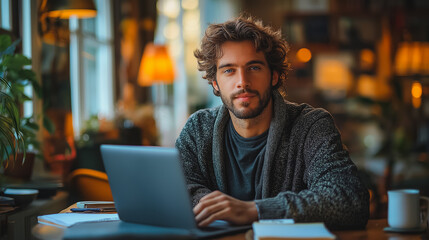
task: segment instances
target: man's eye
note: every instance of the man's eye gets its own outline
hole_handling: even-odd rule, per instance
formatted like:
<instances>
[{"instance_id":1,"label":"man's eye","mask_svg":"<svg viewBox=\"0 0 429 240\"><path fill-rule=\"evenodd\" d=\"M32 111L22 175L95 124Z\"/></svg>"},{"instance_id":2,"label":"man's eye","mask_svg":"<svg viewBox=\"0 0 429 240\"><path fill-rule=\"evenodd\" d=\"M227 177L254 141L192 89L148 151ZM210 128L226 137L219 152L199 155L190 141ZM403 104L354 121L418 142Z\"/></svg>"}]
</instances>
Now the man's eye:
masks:
<instances>
[{"instance_id":1,"label":"man's eye","mask_svg":"<svg viewBox=\"0 0 429 240\"><path fill-rule=\"evenodd\" d=\"M224 73L232 73L233 71L233 69L228 69L224 70Z\"/></svg>"},{"instance_id":2,"label":"man's eye","mask_svg":"<svg viewBox=\"0 0 429 240\"><path fill-rule=\"evenodd\" d=\"M262 69L258 66L250 66L250 68L248 69L253 70L258 70Z\"/></svg>"}]
</instances>

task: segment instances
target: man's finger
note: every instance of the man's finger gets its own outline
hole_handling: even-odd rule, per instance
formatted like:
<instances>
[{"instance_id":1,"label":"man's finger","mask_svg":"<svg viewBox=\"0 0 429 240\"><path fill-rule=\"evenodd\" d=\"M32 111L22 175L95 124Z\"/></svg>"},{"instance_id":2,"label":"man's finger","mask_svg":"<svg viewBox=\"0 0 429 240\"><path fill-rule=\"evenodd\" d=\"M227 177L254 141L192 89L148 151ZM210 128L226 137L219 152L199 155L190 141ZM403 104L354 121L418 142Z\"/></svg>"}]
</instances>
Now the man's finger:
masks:
<instances>
[{"instance_id":1,"label":"man's finger","mask_svg":"<svg viewBox=\"0 0 429 240\"><path fill-rule=\"evenodd\" d=\"M207 226L213 222L217 220L227 220L228 216L228 214L230 210L228 209L223 208L222 210L215 213L211 215L202 221L198 223L199 228L200 227L204 227Z\"/></svg>"},{"instance_id":2,"label":"man's finger","mask_svg":"<svg viewBox=\"0 0 429 240\"><path fill-rule=\"evenodd\" d=\"M208 198L202 198L198 204L194 207L193 211L195 215L197 215L204 209L210 206L219 202L225 201L228 197L226 195L222 194L214 194L208 197L207 197L208 195L204 196Z\"/></svg>"},{"instance_id":3,"label":"man's finger","mask_svg":"<svg viewBox=\"0 0 429 240\"><path fill-rule=\"evenodd\" d=\"M195 216L196 215L197 215L207 207L208 207L212 204L214 203L210 203L213 201L207 200L204 201L201 201L195 206L193 210Z\"/></svg>"},{"instance_id":4,"label":"man's finger","mask_svg":"<svg viewBox=\"0 0 429 240\"><path fill-rule=\"evenodd\" d=\"M202 210L197 216L196 214L196 221L199 222L209 217L215 213L224 209L225 207L225 202L214 202L210 205L209 205Z\"/></svg>"},{"instance_id":5,"label":"man's finger","mask_svg":"<svg viewBox=\"0 0 429 240\"><path fill-rule=\"evenodd\" d=\"M218 196L222 194L223 193L217 190L215 191L214 191L206 195L200 199L200 202L205 200L208 199Z\"/></svg>"}]
</instances>

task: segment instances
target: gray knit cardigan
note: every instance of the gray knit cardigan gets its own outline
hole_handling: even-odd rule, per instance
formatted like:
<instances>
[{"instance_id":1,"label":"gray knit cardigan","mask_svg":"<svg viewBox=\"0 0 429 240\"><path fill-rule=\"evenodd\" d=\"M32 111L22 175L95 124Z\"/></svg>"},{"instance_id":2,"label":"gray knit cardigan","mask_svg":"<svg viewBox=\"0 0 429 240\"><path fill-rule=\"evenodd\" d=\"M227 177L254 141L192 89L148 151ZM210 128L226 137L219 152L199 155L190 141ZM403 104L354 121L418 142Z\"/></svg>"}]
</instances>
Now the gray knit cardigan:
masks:
<instances>
[{"instance_id":1,"label":"gray knit cardigan","mask_svg":"<svg viewBox=\"0 0 429 240\"><path fill-rule=\"evenodd\" d=\"M369 216L369 196L368 192L357 175L357 169L351 160L347 151L342 144L339 132L331 116L326 110L314 108L306 104L297 104L285 101L276 90L273 95L274 111L268 134L267 146L262 169L258 169L255 186L256 197L255 201L260 219L292 218L297 222L324 222L329 228L360 228L365 227ZM193 114L188 120L176 142L176 146L180 153L181 161L186 177L188 189L192 197L192 203L194 207L203 196L215 190L228 193L228 187L226 183L224 129L230 117L227 109L223 105L215 108L201 110Z\"/></svg>"}]
</instances>

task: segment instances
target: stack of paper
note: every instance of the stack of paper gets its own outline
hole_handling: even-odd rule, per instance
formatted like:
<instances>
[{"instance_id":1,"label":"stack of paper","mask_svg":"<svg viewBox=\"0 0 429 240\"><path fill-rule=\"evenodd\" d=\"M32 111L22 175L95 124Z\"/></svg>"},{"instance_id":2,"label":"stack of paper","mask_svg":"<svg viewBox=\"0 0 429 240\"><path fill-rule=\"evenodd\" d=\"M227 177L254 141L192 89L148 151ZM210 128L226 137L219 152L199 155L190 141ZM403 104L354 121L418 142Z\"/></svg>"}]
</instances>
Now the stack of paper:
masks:
<instances>
[{"instance_id":1,"label":"stack of paper","mask_svg":"<svg viewBox=\"0 0 429 240\"><path fill-rule=\"evenodd\" d=\"M78 209L79 208L115 208L115 206L114 202L110 201L81 201L76 203Z\"/></svg>"},{"instance_id":2,"label":"stack of paper","mask_svg":"<svg viewBox=\"0 0 429 240\"><path fill-rule=\"evenodd\" d=\"M58 227L65 228L69 227L77 223L86 222L98 222L115 221L119 221L119 217L118 214L100 214L94 213L96 214L86 213L60 213L58 214L54 214L39 216L38 218L38 222L44 224L50 225Z\"/></svg>"},{"instance_id":3,"label":"stack of paper","mask_svg":"<svg viewBox=\"0 0 429 240\"><path fill-rule=\"evenodd\" d=\"M291 239L316 239L320 240L329 239L335 239L335 235L329 232L323 223L305 223L289 224L269 223L265 223L256 222L253 223L254 239L257 240L268 240Z\"/></svg>"}]
</instances>

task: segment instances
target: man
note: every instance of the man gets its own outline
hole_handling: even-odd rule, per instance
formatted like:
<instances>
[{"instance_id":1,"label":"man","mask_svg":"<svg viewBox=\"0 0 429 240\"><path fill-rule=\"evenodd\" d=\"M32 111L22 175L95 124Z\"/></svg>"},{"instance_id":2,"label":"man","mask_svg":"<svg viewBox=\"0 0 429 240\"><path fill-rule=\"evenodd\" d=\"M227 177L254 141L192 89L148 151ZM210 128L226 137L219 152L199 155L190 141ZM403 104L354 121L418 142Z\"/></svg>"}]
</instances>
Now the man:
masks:
<instances>
[{"instance_id":1,"label":"man","mask_svg":"<svg viewBox=\"0 0 429 240\"><path fill-rule=\"evenodd\" d=\"M297 222L322 221L330 227L337 228L353 228L365 226L369 215L369 195L357 175L357 170L342 144L339 133L330 114L322 109L316 109L306 104L297 104L286 101L282 95L288 67L286 61L287 45L279 33L250 18L240 17L222 24L214 24L209 26L202 40L201 49L194 51L201 71L205 71L205 77L212 86L214 94L221 97L223 105L216 108L200 110L190 117L176 142L176 146L179 150L194 208L197 223L201 226L206 226L216 220L225 220L237 225L249 224L259 219L292 218Z\"/></svg>"}]
</instances>

